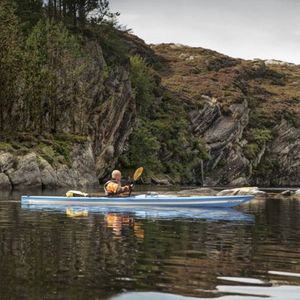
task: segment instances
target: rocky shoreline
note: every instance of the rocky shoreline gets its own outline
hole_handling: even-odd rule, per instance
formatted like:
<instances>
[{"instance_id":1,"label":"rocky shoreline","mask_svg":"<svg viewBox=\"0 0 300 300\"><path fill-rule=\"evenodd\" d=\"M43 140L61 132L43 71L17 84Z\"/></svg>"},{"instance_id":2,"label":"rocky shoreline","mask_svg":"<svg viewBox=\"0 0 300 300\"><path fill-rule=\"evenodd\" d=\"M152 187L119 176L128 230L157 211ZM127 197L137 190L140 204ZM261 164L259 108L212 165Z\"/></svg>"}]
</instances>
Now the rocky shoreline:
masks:
<instances>
[{"instance_id":1,"label":"rocky shoreline","mask_svg":"<svg viewBox=\"0 0 300 300\"><path fill-rule=\"evenodd\" d=\"M70 187L83 187L94 186L98 184L97 175L95 165L95 161L92 149L91 143L76 144L70 154L70 164L62 163L64 162L57 161L51 165L48 161L39 154L35 152L30 152L24 155L20 155L7 152L0 152L0 190L15 190L29 188L47 188Z\"/></svg>"}]
</instances>

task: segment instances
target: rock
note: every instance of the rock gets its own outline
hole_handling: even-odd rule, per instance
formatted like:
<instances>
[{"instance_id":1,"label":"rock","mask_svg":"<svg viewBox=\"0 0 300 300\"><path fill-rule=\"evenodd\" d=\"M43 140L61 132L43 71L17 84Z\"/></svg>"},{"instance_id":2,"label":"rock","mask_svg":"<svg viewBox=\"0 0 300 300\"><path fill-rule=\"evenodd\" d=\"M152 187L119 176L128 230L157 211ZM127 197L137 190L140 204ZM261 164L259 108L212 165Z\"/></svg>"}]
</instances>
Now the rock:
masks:
<instances>
[{"instance_id":1,"label":"rock","mask_svg":"<svg viewBox=\"0 0 300 300\"><path fill-rule=\"evenodd\" d=\"M274 166L276 166L276 172L272 172L272 176L267 176L264 182L260 182L259 185L272 186L295 186L299 185L300 163L300 128L296 128L284 119L281 123L274 128L275 138L272 143L269 147L270 150L268 156L269 160L273 162Z\"/></svg>"},{"instance_id":2,"label":"rock","mask_svg":"<svg viewBox=\"0 0 300 300\"><path fill-rule=\"evenodd\" d=\"M230 182L229 186L241 186L241 187L249 184L248 180L244 177L239 177L235 179Z\"/></svg>"},{"instance_id":3,"label":"rock","mask_svg":"<svg viewBox=\"0 0 300 300\"><path fill-rule=\"evenodd\" d=\"M295 64L283 61L272 59L267 59L269 60L264 60L264 63L267 65L273 65L288 66L295 66Z\"/></svg>"},{"instance_id":4,"label":"rock","mask_svg":"<svg viewBox=\"0 0 300 300\"><path fill-rule=\"evenodd\" d=\"M294 195L292 195L292 199L295 200L300 200L300 189L296 190L296 191Z\"/></svg>"},{"instance_id":5,"label":"rock","mask_svg":"<svg viewBox=\"0 0 300 300\"><path fill-rule=\"evenodd\" d=\"M21 157L16 157L16 161L17 161L15 169L9 169L7 172L13 186L13 188L32 187L41 187L42 185L41 175L37 159L37 155L34 153L30 153L26 155Z\"/></svg>"},{"instance_id":6,"label":"rock","mask_svg":"<svg viewBox=\"0 0 300 300\"><path fill-rule=\"evenodd\" d=\"M50 188L56 187L58 182L57 176L52 166L44 159L40 157L39 157L38 161L39 163L40 173L42 184L43 187Z\"/></svg>"},{"instance_id":7,"label":"rock","mask_svg":"<svg viewBox=\"0 0 300 300\"><path fill-rule=\"evenodd\" d=\"M0 173L0 189L8 190L12 189L12 187L9 179L8 176L3 173Z\"/></svg>"},{"instance_id":8,"label":"rock","mask_svg":"<svg viewBox=\"0 0 300 300\"><path fill-rule=\"evenodd\" d=\"M88 143L76 145L73 150L71 154L72 159L72 166L60 165L57 169L56 173L57 179L57 185L63 187L82 187L93 186L98 185L98 181L96 172L95 161L92 148L92 145L89 141Z\"/></svg>"},{"instance_id":9,"label":"rock","mask_svg":"<svg viewBox=\"0 0 300 300\"><path fill-rule=\"evenodd\" d=\"M154 177L152 177L151 180L152 183L159 185L171 186L172 185L169 179L165 178L161 179Z\"/></svg>"},{"instance_id":10,"label":"rock","mask_svg":"<svg viewBox=\"0 0 300 300\"><path fill-rule=\"evenodd\" d=\"M281 192L281 195L286 196L290 196L294 194L294 191L288 190Z\"/></svg>"},{"instance_id":11,"label":"rock","mask_svg":"<svg viewBox=\"0 0 300 300\"><path fill-rule=\"evenodd\" d=\"M217 194L218 193L214 190L210 188L194 188L196 189L183 190L178 192L178 194L183 195L181 194L188 195L203 195L212 196Z\"/></svg>"},{"instance_id":12,"label":"rock","mask_svg":"<svg viewBox=\"0 0 300 300\"><path fill-rule=\"evenodd\" d=\"M189 46L178 43L174 43L176 44L170 44L170 48L175 49L183 48L187 48L188 47L189 49Z\"/></svg>"},{"instance_id":13,"label":"rock","mask_svg":"<svg viewBox=\"0 0 300 300\"><path fill-rule=\"evenodd\" d=\"M1 153L0 156L0 172L4 172L12 168L16 162L15 158L14 157L11 153Z\"/></svg>"},{"instance_id":14,"label":"rock","mask_svg":"<svg viewBox=\"0 0 300 300\"><path fill-rule=\"evenodd\" d=\"M265 192L261 191L256 187L242 187L240 188L228 189L220 191L221 192L217 193L217 196L236 195L254 195L256 196L263 195L267 194Z\"/></svg>"}]
</instances>

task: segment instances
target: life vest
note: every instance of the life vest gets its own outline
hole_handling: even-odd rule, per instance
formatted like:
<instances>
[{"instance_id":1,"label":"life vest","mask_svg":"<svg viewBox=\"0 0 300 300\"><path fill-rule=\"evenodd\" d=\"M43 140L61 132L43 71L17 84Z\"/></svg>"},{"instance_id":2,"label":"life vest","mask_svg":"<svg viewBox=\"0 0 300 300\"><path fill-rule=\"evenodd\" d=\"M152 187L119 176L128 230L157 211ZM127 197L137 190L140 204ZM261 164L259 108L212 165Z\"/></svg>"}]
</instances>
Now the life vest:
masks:
<instances>
[{"instance_id":1,"label":"life vest","mask_svg":"<svg viewBox=\"0 0 300 300\"><path fill-rule=\"evenodd\" d=\"M110 180L104 184L104 188L105 194L106 196L110 196L119 195L122 191L121 185L120 182L119 182L115 180ZM114 191L113 189L112 191L109 187L110 184L113 184L115 187Z\"/></svg>"}]
</instances>

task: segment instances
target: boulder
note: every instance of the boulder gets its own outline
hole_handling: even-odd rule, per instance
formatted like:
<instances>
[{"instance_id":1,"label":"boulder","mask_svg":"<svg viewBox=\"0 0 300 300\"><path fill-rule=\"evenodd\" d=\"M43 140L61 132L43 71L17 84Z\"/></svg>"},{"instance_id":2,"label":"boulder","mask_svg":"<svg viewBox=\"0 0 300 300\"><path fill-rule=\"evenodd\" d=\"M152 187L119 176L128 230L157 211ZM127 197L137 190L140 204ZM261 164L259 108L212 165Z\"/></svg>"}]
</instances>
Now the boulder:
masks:
<instances>
[{"instance_id":1,"label":"boulder","mask_svg":"<svg viewBox=\"0 0 300 300\"><path fill-rule=\"evenodd\" d=\"M172 185L169 179L165 178L160 179L155 177L152 177L151 180L152 183L159 185L163 185L168 186Z\"/></svg>"},{"instance_id":2,"label":"boulder","mask_svg":"<svg viewBox=\"0 0 300 300\"><path fill-rule=\"evenodd\" d=\"M294 194L294 191L290 190L286 190L280 193L282 194L280 195L285 196L290 196Z\"/></svg>"},{"instance_id":3,"label":"boulder","mask_svg":"<svg viewBox=\"0 0 300 300\"><path fill-rule=\"evenodd\" d=\"M210 188L194 188L196 189L183 190L178 192L178 194L183 195L202 195L213 196L217 194L218 193L214 190Z\"/></svg>"},{"instance_id":4,"label":"boulder","mask_svg":"<svg viewBox=\"0 0 300 300\"><path fill-rule=\"evenodd\" d=\"M21 156L16 157L16 164L15 168L7 170L7 173L10 178L12 184L14 188L29 187L41 187L42 185L41 175L37 159L37 155L34 153L30 153L20 157Z\"/></svg>"},{"instance_id":5,"label":"boulder","mask_svg":"<svg viewBox=\"0 0 300 300\"><path fill-rule=\"evenodd\" d=\"M3 189L8 190L12 189L12 187L9 179L8 176L3 173L0 173L0 187L1 191Z\"/></svg>"},{"instance_id":6,"label":"boulder","mask_svg":"<svg viewBox=\"0 0 300 300\"><path fill-rule=\"evenodd\" d=\"M0 172L4 172L10 169L14 166L15 162L16 161L14 157L11 153L7 153L5 152L0 154Z\"/></svg>"},{"instance_id":7,"label":"boulder","mask_svg":"<svg viewBox=\"0 0 300 300\"><path fill-rule=\"evenodd\" d=\"M232 186L237 186L237 187L241 186L241 187L249 184L247 179L244 177L239 177L237 178L232 181L231 181L229 185Z\"/></svg>"},{"instance_id":8,"label":"boulder","mask_svg":"<svg viewBox=\"0 0 300 300\"><path fill-rule=\"evenodd\" d=\"M53 168L49 163L49 162L44 159L41 157L39 157L38 162L39 162L40 174L43 188L44 187L51 188L56 186L57 184L57 176Z\"/></svg>"},{"instance_id":9,"label":"boulder","mask_svg":"<svg viewBox=\"0 0 300 300\"><path fill-rule=\"evenodd\" d=\"M256 187L242 187L240 188L228 189L220 191L221 192L217 193L217 196L242 195L253 195L258 196L267 194L265 192L261 191Z\"/></svg>"},{"instance_id":10,"label":"boulder","mask_svg":"<svg viewBox=\"0 0 300 300\"><path fill-rule=\"evenodd\" d=\"M294 195L292 195L292 199L295 200L300 200L300 189L296 190L296 191Z\"/></svg>"}]
</instances>

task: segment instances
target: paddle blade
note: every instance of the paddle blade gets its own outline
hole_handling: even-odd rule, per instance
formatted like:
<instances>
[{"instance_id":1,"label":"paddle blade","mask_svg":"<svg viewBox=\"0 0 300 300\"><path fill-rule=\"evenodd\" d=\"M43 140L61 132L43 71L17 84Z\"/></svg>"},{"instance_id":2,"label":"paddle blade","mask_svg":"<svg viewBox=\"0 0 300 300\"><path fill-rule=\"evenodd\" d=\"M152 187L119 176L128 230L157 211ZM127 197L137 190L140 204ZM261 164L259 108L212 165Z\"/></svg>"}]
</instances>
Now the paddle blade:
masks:
<instances>
[{"instance_id":1,"label":"paddle blade","mask_svg":"<svg viewBox=\"0 0 300 300\"><path fill-rule=\"evenodd\" d=\"M139 167L138 170L137 168L133 176L133 180L136 181L140 178L142 174L144 169L143 167Z\"/></svg>"}]
</instances>

